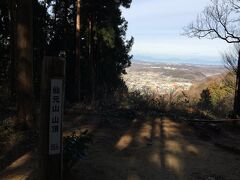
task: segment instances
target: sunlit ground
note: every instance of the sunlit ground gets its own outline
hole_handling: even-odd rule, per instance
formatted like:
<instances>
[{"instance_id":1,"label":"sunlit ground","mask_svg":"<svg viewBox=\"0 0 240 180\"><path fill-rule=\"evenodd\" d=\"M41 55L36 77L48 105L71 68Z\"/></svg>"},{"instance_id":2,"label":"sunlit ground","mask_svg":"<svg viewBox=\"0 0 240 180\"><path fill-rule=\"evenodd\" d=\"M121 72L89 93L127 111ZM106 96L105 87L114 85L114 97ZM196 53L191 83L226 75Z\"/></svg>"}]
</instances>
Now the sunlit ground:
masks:
<instances>
[{"instance_id":1,"label":"sunlit ground","mask_svg":"<svg viewBox=\"0 0 240 180\"><path fill-rule=\"evenodd\" d=\"M240 171L238 167L240 164L240 159L234 155L217 148L211 143L202 141L198 139L191 128L185 124L179 123L172 119L165 117L157 117L149 115L138 119L134 119L131 124L118 130L116 128L106 127L101 130L96 131L95 145L91 150L89 159L79 163L76 167L77 176L83 179L96 179L137 180L181 179L184 180L193 179L193 180L210 178L221 179L237 179L240 175ZM227 173L231 170L231 174Z\"/></svg>"},{"instance_id":2,"label":"sunlit ground","mask_svg":"<svg viewBox=\"0 0 240 180\"><path fill-rule=\"evenodd\" d=\"M93 144L90 148L89 153L87 158L77 163L73 170L75 179L88 180L161 180L174 180L178 179L183 180L205 180L209 179L222 180L238 180L240 176L240 156L225 151L215 146L210 142L200 140L196 135L191 127L185 124L169 118L166 116L148 115L144 116L141 115L135 118L129 119L118 117L116 123L113 117L112 124L101 124L103 117L100 115L75 115L73 116L67 116L64 126L66 136L71 133L70 129L81 131L87 129L92 132L94 136L94 140ZM35 167L32 163L32 154L25 154L7 168L4 172L0 174L0 179L13 180L26 179ZM69 124L71 118L72 120L72 126Z\"/></svg>"}]
</instances>

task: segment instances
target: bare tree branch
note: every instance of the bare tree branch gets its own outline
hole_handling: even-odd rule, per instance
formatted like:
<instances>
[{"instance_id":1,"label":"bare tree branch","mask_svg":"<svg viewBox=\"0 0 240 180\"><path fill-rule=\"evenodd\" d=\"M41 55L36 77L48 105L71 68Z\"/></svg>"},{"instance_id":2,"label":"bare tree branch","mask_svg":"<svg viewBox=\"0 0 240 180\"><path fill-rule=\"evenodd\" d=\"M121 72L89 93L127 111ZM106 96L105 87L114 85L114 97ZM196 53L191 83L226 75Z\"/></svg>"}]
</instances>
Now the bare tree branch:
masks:
<instances>
[{"instance_id":1,"label":"bare tree branch","mask_svg":"<svg viewBox=\"0 0 240 180\"><path fill-rule=\"evenodd\" d=\"M240 30L239 26L240 20L240 0L211 0L211 4L207 7L206 7L202 13L198 15L196 21L191 23L186 28L185 26L183 35L185 35L191 37L204 38L202 37L213 39L219 38L227 42L228 43L240 43Z\"/></svg>"},{"instance_id":2,"label":"bare tree branch","mask_svg":"<svg viewBox=\"0 0 240 180\"><path fill-rule=\"evenodd\" d=\"M235 44L233 49L229 51L224 53L223 55L222 53L222 58L224 62L225 66L229 71L234 73L236 75L238 71L238 56L240 48L240 44Z\"/></svg>"}]
</instances>

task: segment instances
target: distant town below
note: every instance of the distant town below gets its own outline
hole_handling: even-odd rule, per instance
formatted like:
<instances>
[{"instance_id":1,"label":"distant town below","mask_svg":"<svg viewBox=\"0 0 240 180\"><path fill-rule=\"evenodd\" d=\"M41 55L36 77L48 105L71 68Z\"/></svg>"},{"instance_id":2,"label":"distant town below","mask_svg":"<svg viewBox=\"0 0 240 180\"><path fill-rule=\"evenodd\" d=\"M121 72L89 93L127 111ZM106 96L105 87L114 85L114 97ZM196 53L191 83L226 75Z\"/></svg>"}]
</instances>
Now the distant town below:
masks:
<instances>
[{"instance_id":1,"label":"distant town below","mask_svg":"<svg viewBox=\"0 0 240 180\"><path fill-rule=\"evenodd\" d=\"M186 91L190 89L194 84L202 81L209 77L218 76L226 72L225 68L219 65L196 65L197 61L196 63L191 65L190 63L182 62L177 63L177 60L175 63L170 62L166 63L168 61L153 62L147 61L133 60L131 67L127 69L127 74L123 76L124 79L128 87L129 91L133 91L148 92L159 94L168 94L172 92L179 91Z\"/></svg>"}]
</instances>

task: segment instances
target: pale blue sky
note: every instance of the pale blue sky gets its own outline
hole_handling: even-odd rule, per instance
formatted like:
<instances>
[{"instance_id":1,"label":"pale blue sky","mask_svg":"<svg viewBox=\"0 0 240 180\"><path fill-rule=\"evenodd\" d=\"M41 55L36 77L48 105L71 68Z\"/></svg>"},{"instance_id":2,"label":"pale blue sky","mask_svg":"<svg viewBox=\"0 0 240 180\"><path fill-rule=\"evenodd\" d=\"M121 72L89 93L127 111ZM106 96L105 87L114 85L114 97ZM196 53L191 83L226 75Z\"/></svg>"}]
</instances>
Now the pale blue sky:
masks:
<instances>
[{"instance_id":1,"label":"pale blue sky","mask_svg":"<svg viewBox=\"0 0 240 180\"><path fill-rule=\"evenodd\" d=\"M123 9L123 15L129 23L128 36L133 36L135 39L135 43L132 52L136 57L143 56L148 56L156 59L166 58L197 59L195 60L210 59L221 62L221 52L227 50L228 44L221 40L214 40L191 38L186 37L181 35L184 26L187 26L190 22L195 20L198 13L200 13L209 2L211 0L133 0L132 5L130 9Z\"/></svg>"}]
</instances>

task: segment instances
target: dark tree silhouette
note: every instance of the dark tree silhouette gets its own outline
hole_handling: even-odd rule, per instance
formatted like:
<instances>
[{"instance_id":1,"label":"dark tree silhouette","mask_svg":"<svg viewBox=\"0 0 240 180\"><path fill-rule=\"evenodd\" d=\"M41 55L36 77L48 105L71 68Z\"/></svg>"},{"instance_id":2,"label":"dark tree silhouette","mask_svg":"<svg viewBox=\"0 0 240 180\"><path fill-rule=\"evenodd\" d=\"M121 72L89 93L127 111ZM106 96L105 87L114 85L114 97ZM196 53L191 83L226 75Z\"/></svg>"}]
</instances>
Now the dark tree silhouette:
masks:
<instances>
[{"instance_id":1,"label":"dark tree silhouette","mask_svg":"<svg viewBox=\"0 0 240 180\"><path fill-rule=\"evenodd\" d=\"M127 26L127 22L122 16L121 7L129 8L132 0L108 0L104 1L86 0L31 0L23 1L9 0L4 0L0 5L0 12L1 16L0 21L0 82L1 86L8 90L11 86L8 82L12 82L12 95L16 90L19 121L25 121L30 127L30 123L33 119L33 101L39 101L39 96L41 67L43 56L57 56L64 54L66 58L66 101L70 102L75 101L79 101L80 97L88 102L92 99L96 98L98 100L112 94L119 88L125 89L126 87L122 79L122 74L126 73L125 69L130 66L132 57L129 53L133 43L133 38L127 40L126 36ZM27 17L25 12L28 12Z\"/></svg>"},{"instance_id":2,"label":"dark tree silhouette","mask_svg":"<svg viewBox=\"0 0 240 180\"><path fill-rule=\"evenodd\" d=\"M202 108L200 109L209 110L213 107L212 106L211 94L209 90L210 89L204 89L201 93L200 97L199 106Z\"/></svg>"},{"instance_id":3,"label":"dark tree silhouette","mask_svg":"<svg viewBox=\"0 0 240 180\"><path fill-rule=\"evenodd\" d=\"M80 31L81 29L81 0L76 0L76 50L75 54L76 58L75 75L75 99L78 101L80 101L81 95L81 87L80 89L81 81L81 66L80 59L81 43L80 45L81 41Z\"/></svg>"},{"instance_id":4,"label":"dark tree silhouette","mask_svg":"<svg viewBox=\"0 0 240 180\"><path fill-rule=\"evenodd\" d=\"M15 39L16 29L16 0L9 0L8 9L9 7L9 23L10 41L10 52L11 72L10 70L11 75L10 86L11 91L11 95L13 98L16 92L15 80L16 78L15 67L16 60L15 49L16 43Z\"/></svg>"}]
</instances>

